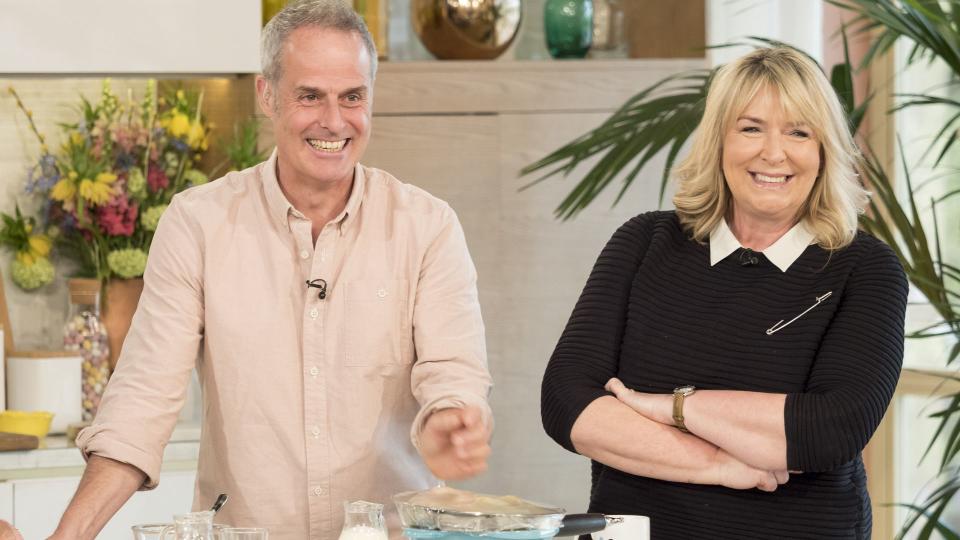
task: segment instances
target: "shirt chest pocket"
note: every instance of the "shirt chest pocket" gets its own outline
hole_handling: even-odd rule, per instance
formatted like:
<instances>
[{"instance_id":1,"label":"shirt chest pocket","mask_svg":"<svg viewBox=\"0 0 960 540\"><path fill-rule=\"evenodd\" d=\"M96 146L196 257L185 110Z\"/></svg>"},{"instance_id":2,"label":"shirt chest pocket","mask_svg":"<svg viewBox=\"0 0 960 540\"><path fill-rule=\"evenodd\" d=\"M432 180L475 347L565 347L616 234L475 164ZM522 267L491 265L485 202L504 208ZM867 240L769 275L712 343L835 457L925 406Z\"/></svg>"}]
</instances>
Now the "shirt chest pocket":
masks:
<instances>
[{"instance_id":1,"label":"shirt chest pocket","mask_svg":"<svg viewBox=\"0 0 960 540\"><path fill-rule=\"evenodd\" d=\"M411 335L411 322L408 313L408 282L404 280L359 280L346 283L345 292L345 319L346 347L344 364L348 366L358 366L408 364L413 358L413 347Z\"/></svg>"}]
</instances>

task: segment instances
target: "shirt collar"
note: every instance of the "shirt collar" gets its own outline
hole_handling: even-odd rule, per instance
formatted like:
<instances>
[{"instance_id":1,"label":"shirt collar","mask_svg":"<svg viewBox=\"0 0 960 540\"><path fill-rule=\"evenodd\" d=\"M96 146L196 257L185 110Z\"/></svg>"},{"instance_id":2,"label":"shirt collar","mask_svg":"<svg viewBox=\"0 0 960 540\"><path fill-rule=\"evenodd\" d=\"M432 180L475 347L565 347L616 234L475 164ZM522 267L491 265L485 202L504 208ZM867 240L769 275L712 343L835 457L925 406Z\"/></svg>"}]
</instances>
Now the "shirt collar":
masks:
<instances>
[{"instance_id":1,"label":"shirt collar","mask_svg":"<svg viewBox=\"0 0 960 540\"><path fill-rule=\"evenodd\" d=\"M275 148L262 167L261 172L264 194L268 207L271 218L282 227L289 228L288 213L294 208L287 199L280 188L277 176L277 151Z\"/></svg>"},{"instance_id":2,"label":"shirt collar","mask_svg":"<svg viewBox=\"0 0 960 540\"><path fill-rule=\"evenodd\" d=\"M346 230L353 221L360 208L366 189L367 177L367 170L360 163L355 164L354 180L351 192L343 211L333 220L338 223L341 234Z\"/></svg>"},{"instance_id":3,"label":"shirt collar","mask_svg":"<svg viewBox=\"0 0 960 540\"><path fill-rule=\"evenodd\" d=\"M784 273L815 240L815 236L807 227L804 222L800 221L774 243L763 251L764 256ZM710 265L714 265L742 247L730 229L725 219L722 219L710 234Z\"/></svg>"},{"instance_id":4,"label":"shirt collar","mask_svg":"<svg viewBox=\"0 0 960 540\"><path fill-rule=\"evenodd\" d=\"M291 213L299 217L304 217L289 201L283 193L279 185L277 174L277 164L278 154L276 148L264 164L261 173L264 192L271 217L282 227L286 227L289 231L289 221L288 217ZM363 167L358 163L355 167L354 180L349 197L343 211L332 221L338 224L341 234L359 209L365 189L366 175Z\"/></svg>"}]
</instances>

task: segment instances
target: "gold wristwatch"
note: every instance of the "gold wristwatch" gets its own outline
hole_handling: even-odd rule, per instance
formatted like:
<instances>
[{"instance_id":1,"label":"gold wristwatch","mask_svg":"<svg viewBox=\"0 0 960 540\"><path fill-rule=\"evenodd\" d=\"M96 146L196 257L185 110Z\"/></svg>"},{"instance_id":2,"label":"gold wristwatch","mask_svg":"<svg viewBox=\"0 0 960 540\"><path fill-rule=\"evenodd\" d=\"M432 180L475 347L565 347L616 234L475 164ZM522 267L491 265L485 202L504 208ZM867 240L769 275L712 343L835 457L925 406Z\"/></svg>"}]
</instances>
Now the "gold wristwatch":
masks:
<instances>
[{"instance_id":1,"label":"gold wristwatch","mask_svg":"<svg viewBox=\"0 0 960 540\"><path fill-rule=\"evenodd\" d=\"M689 432L684 423L683 406L685 398L695 393L696 389L693 385L688 385L676 388L675 388L673 393L674 397L673 414L674 425L680 430L688 434Z\"/></svg>"}]
</instances>

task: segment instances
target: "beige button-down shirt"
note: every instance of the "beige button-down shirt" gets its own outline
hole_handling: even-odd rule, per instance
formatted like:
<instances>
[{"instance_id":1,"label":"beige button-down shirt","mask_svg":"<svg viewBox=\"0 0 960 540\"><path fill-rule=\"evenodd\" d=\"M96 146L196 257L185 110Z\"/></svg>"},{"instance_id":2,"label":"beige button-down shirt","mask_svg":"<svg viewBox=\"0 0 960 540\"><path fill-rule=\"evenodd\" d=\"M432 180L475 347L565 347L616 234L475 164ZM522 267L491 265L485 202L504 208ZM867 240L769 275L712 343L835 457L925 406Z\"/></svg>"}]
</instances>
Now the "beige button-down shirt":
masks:
<instances>
[{"instance_id":1,"label":"beige button-down shirt","mask_svg":"<svg viewBox=\"0 0 960 540\"><path fill-rule=\"evenodd\" d=\"M415 449L417 432L427 414L440 408L473 403L490 415L486 399L491 385L476 286L476 275L458 219L446 203L377 169L358 166L345 211L323 228L314 246L310 222L289 203L278 186L275 153L267 162L177 195L162 218L151 249L143 293L119 362L93 425L82 432L77 442L85 455L96 454L131 464L147 473L146 489L157 485L163 451L185 400L191 369L197 368L203 391L203 423L194 509L208 509L219 492L231 496L216 522L269 528L271 540L336 539L343 521L343 502L361 499L383 503L392 515L391 496L399 491L425 489L436 483ZM327 283L325 299L304 282L320 278ZM398 523L391 517L391 538L399 538Z\"/></svg>"}]
</instances>

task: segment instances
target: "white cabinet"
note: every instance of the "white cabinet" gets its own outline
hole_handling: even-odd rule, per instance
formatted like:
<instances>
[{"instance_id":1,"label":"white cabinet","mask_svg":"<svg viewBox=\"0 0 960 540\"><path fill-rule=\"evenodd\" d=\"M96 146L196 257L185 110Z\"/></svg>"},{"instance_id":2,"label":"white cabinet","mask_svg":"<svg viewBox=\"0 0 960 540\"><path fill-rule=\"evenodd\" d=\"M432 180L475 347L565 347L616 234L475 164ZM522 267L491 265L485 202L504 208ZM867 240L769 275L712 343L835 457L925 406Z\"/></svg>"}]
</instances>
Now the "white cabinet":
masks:
<instances>
[{"instance_id":1,"label":"white cabinet","mask_svg":"<svg viewBox=\"0 0 960 540\"><path fill-rule=\"evenodd\" d=\"M0 520L11 522L13 522L14 517L13 512L13 486L9 483L0 483Z\"/></svg>"},{"instance_id":2,"label":"white cabinet","mask_svg":"<svg viewBox=\"0 0 960 540\"><path fill-rule=\"evenodd\" d=\"M0 0L0 73L19 74L116 74L256 73L259 69L259 34L261 26L261 0L123 0L45 1Z\"/></svg>"},{"instance_id":3,"label":"white cabinet","mask_svg":"<svg viewBox=\"0 0 960 540\"><path fill-rule=\"evenodd\" d=\"M66 477L14 480L0 484L0 519L12 520L25 539L44 539L52 532L79 484L79 476ZM98 536L98 540L129 540L132 536L131 525L145 523L172 522L172 515L188 512L192 503L196 471L170 471L161 473L160 485L154 490L135 493Z\"/></svg>"}]
</instances>

